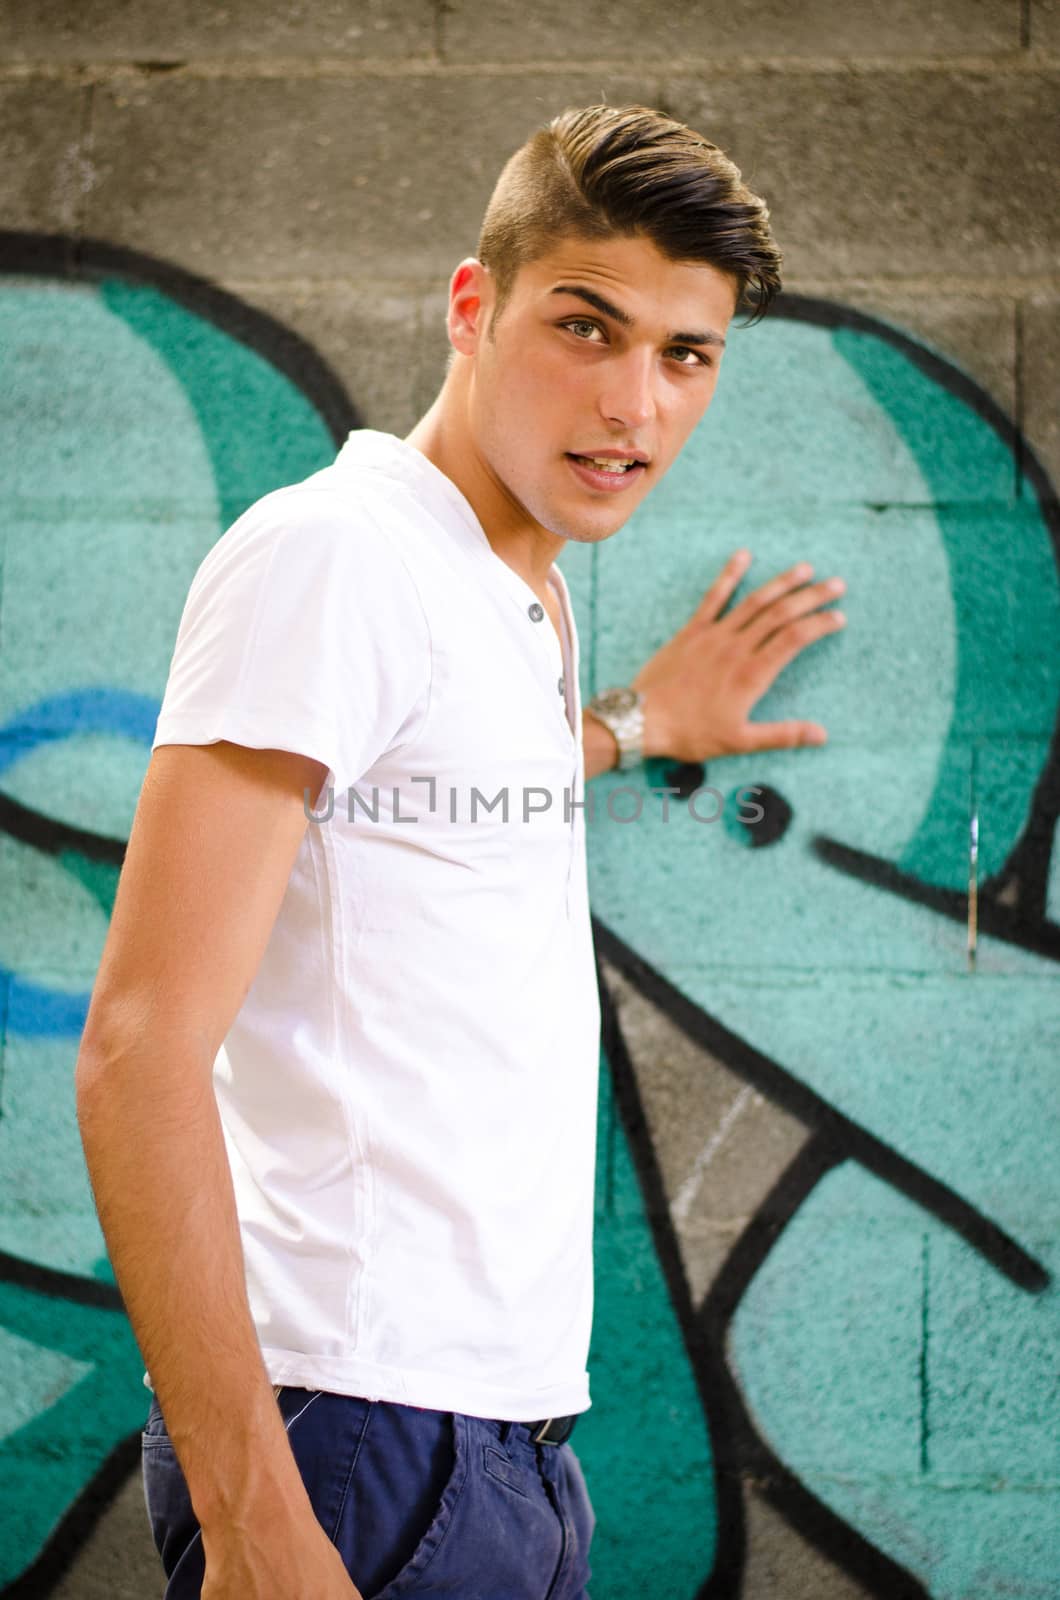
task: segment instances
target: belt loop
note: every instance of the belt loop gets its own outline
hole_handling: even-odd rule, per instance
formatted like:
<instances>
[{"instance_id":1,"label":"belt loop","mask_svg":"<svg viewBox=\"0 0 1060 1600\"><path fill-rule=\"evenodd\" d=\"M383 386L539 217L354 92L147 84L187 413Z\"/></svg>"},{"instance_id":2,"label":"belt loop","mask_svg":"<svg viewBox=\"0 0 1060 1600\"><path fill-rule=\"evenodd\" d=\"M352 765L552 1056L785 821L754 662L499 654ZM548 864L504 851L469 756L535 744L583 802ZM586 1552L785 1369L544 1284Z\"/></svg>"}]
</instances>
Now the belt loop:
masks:
<instances>
[{"instance_id":1,"label":"belt loop","mask_svg":"<svg viewBox=\"0 0 1060 1600\"><path fill-rule=\"evenodd\" d=\"M506 1448L508 1443L511 1431L515 1424L511 1421L507 1420L503 1420L500 1425L500 1441Z\"/></svg>"}]
</instances>

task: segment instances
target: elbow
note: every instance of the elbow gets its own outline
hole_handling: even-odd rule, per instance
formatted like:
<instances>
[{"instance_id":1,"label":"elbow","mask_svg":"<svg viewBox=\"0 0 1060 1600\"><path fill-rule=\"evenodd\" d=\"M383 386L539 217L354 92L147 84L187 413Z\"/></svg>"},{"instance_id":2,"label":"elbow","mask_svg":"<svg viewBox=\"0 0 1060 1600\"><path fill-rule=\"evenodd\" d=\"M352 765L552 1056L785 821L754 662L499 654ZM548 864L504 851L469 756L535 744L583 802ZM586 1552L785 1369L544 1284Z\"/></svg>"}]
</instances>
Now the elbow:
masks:
<instances>
[{"instance_id":1,"label":"elbow","mask_svg":"<svg viewBox=\"0 0 1060 1600\"><path fill-rule=\"evenodd\" d=\"M107 1078L110 1064L116 1059L118 1052L113 1036L109 1036L96 1024L92 1024L90 1019L82 1033L75 1064L74 1076L75 1101L79 1122L85 1105L97 1095Z\"/></svg>"},{"instance_id":2,"label":"elbow","mask_svg":"<svg viewBox=\"0 0 1060 1600\"><path fill-rule=\"evenodd\" d=\"M208 1051L201 1031L184 1011L122 996L115 1003L92 1003L80 1040L74 1074L75 1098L79 1122L86 1106L97 1104L102 1094L109 1099L127 1092L137 1096L164 1091L167 1084L189 1084L200 1080L209 1083L216 1051Z\"/></svg>"}]
</instances>

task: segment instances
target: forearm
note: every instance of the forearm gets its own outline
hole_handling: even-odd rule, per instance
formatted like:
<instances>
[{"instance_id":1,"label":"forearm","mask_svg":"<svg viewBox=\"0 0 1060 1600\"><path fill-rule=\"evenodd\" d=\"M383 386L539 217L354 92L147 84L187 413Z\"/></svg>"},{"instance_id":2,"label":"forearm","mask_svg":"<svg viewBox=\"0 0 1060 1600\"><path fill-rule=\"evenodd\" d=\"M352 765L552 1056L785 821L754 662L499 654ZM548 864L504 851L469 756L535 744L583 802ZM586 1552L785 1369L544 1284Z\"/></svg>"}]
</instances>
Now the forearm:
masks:
<instances>
[{"instance_id":1,"label":"forearm","mask_svg":"<svg viewBox=\"0 0 1060 1600\"><path fill-rule=\"evenodd\" d=\"M618 748L616 739L610 730L590 712L583 712L582 723L584 766L584 776L586 782L598 775L615 767L618 761Z\"/></svg>"},{"instance_id":2,"label":"forearm","mask_svg":"<svg viewBox=\"0 0 1060 1600\"><path fill-rule=\"evenodd\" d=\"M77 1064L77 1114L97 1209L120 1290L190 1490L197 1517L204 1527L238 1516L249 1506L268 1516L303 1512L309 1505L263 1363L245 1289L244 1268L232 1183L210 1073L186 1041L101 1042L83 1042Z\"/></svg>"}]
</instances>

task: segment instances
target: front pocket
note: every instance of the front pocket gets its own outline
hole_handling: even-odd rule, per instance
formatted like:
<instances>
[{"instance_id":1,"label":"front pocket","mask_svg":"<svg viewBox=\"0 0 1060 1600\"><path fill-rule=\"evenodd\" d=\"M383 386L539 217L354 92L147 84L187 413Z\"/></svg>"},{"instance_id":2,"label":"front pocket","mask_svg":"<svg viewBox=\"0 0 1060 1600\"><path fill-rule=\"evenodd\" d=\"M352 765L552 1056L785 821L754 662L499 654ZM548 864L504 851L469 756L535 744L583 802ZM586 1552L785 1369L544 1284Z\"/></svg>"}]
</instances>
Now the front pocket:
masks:
<instances>
[{"instance_id":1,"label":"front pocket","mask_svg":"<svg viewBox=\"0 0 1060 1600\"><path fill-rule=\"evenodd\" d=\"M371 1594L365 1593L365 1600L397 1600L416 1592L416 1587L428 1572L442 1549L452 1525L455 1511L466 1481L468 1472L468 1424L465 1415L451 1412L453 1457L452 1466L427 1527L404 1564L382 1589Z\"/></svg>"}]
</instances>

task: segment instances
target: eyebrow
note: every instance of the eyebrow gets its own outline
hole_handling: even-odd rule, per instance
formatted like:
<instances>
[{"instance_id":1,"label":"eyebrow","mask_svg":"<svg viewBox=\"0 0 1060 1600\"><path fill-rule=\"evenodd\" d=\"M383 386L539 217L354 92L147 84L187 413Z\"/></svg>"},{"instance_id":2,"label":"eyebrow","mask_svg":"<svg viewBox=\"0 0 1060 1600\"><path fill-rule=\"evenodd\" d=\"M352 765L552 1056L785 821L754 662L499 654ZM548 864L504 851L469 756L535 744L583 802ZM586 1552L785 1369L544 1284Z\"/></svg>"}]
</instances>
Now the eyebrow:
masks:
<instances>
[{"instance_id":1,"label":"eyebrow","mask_svg":"<svg viewBox=\"0 0 1060 1600\"><path fill-rule=\"evenodd\" d=\"M567 294L581 299L622 326L628 328L634 326L634 318L628 313L617 307L596 291L582 286L572 285L558 285L551 290L551 294ZM667 337L667 343L714 346L724 349L726 340L712 329L703 331L670 333Z\"/></svg>"}]
</instances>

